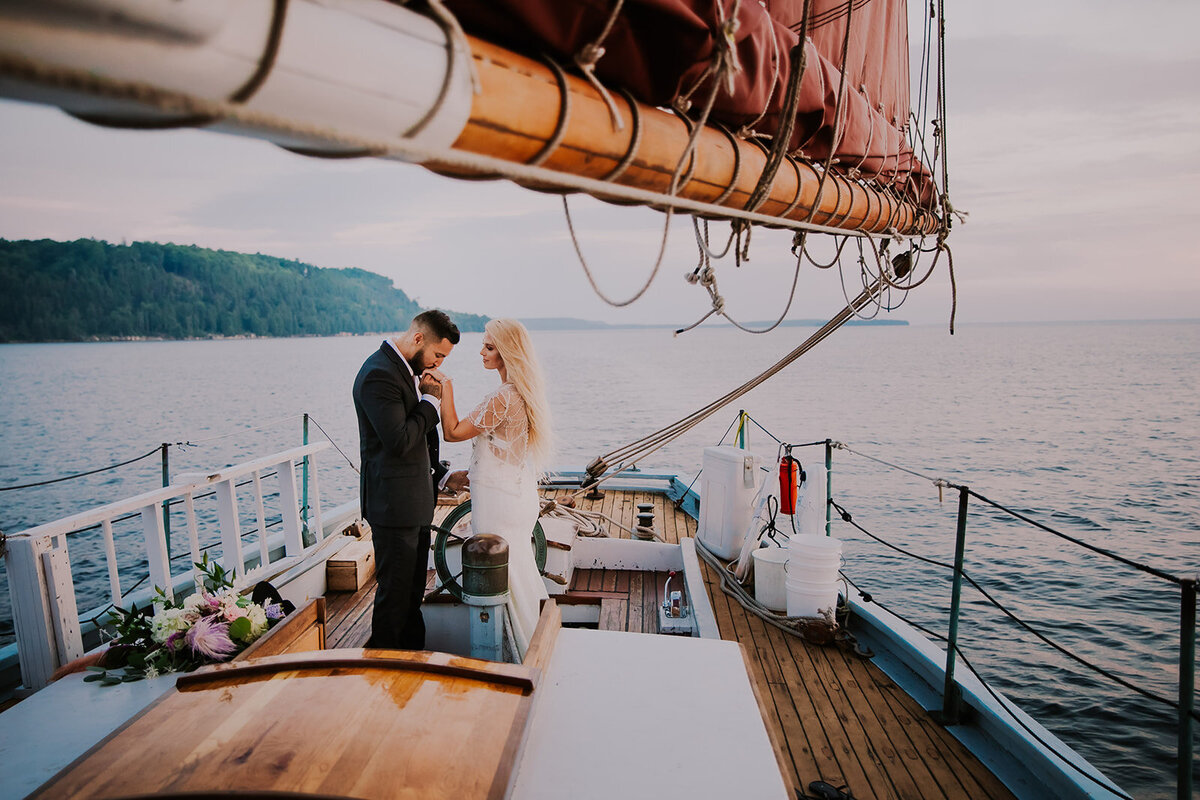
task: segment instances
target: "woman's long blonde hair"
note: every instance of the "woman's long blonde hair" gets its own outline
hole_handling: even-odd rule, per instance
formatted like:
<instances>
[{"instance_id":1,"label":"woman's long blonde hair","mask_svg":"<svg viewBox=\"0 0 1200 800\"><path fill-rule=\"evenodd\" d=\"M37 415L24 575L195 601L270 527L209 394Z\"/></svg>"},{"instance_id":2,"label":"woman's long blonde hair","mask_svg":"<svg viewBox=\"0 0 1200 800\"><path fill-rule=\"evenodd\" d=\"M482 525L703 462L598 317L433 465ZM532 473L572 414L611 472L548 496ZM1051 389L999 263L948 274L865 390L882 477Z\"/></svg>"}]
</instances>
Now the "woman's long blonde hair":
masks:
<instances>
[{"instance_id":1,"label":"woman's long blonde hair","mask_svg":"<svg viewBox=\"0 0 1200 800\"><path fill-rule=\"evenodd\" d=\"M546 398L543 374L532 345L531 337L523 324L514 319L493 319L486 323L485 327L505 365L507 378L524 402L527 416L529 455L536 470L544 469L550 457L552 448L552 430L549 406Z\"/></svg>"}]
</instances>

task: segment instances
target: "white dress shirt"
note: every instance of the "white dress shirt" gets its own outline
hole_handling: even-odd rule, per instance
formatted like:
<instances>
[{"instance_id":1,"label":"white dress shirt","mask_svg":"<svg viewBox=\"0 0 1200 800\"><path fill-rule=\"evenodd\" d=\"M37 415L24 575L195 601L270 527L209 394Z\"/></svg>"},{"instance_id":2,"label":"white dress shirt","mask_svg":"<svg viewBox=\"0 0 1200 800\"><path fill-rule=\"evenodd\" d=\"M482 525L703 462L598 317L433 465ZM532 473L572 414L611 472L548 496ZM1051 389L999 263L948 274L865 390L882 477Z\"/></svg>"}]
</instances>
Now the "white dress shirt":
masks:
<instances>
[{"instance_id":1,"label":"white dress shirt","mask_svg":"<svg viewBox=\"0 0 1200 800\"><path fill-rule=\"evenodd\" d=\"M388 339L387 342L397 354L400 358L401 362L409 373L414 383L414 387L419 395L421 401L429 402L440 414L440 399L433 395L426 393L422 393L419 386L419 378L415 374L408 360L399 350L395 343L392 339ZM448 469L439 482L438 486L439 490L444 489L450 474Z\"/></svg>"}]
</instances>

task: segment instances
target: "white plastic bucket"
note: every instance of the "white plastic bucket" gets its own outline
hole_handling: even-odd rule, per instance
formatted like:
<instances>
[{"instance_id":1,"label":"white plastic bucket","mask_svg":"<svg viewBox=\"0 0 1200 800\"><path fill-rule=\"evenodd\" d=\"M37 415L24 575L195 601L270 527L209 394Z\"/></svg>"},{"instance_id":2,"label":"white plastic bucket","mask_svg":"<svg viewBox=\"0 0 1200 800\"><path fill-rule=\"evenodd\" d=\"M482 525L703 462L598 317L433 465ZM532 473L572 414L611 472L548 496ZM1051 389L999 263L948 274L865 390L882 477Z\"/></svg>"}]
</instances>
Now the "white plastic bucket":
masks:
<instances>
[{"instance_id":1,"label":"white plastic bucket","mask_svg":"<svg viewBox=\"0 0 1200 800\"><path fill-rule=\"evenodd\" d=\"M835 608L838 594L838 572L842 564L842 540L831 537L801 534L791 536L789 543L789 557L785 572L785 585L788 616L819 616L822 611Z\"/></svg>"},{"instance_id":2,"label":"white plastic bucket","mask_svg":"<svg viewBox=\"0 0 1200 800\"><path fill-rule=\"evenodd\" d=\"M825 584L837 581L838 571L841 565L840 560L826 563L798 563L793 556L787 563L786 572L787 581L818 584Z\"/></svg>"},{"instance_id":3,"label":"white plastic bucket","mask_svg":"<svg viewBox=\"0 0 1200 800\"><path fill-rule=\"evenodd\" d=\"M789 578L786 582L786 612L789 617L803 616L808 617L820 616L824 610L835 610L838 593L838 583L823 584L800 581L794 581Z\"/></svg>"},{"instance_id":4,"label":"white plastic bucket","mask_svg":"<svg viewBox=\"0 0 1200 800\"><path fill-rule=\"evenodd\" d=\"M787 602L785 565L789 556L788 551L777 546L752 550L754 569L754 583L755 599L768 609L783 613L787 607Z\"/></svg>"},{"instance_id":5,"label":"white plastic bucket","mask_svg":"<svg viewBox=\"0 0 1200 800\"><path fill-rule=\"evenodd\" d=\"M800 581L822 583L836 582L838 578L838 571L842 564L842 540L823 536L793 535L789 542L789 558L787 566L787 577L789 581Z\"/></svg>"},{"instance_id":6,"label":"white plastic bucket","mask_svg":"<svg viewBox=\"0 0 1200 800\"><path fill-rule=\"evenodd\" d=\"M792 536L789 541L789 550L792 554L794 559L801 562L819 562L836 561L840 558L842 550L842 541L836 538L819 535L800 534Z\"/></svg>"}]
</instances>

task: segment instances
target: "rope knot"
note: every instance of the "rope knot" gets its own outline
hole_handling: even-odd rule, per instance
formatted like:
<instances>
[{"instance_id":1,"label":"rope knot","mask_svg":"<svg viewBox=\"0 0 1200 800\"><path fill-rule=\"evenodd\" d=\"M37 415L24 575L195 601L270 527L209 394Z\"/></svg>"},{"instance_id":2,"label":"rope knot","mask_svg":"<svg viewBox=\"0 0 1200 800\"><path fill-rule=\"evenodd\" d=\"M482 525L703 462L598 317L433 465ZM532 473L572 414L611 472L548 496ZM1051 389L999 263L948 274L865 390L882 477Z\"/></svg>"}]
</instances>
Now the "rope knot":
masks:
<instances>
[{"instance_id":1,"label":"rope knot","mask_svg":"<svg viewBox=\"0 0 1200 800\"><path fill-rule=\"evenodd\" d=\"M806 233L801 230L797 230L793 235L791 247L791 251L793 255L797 255L797 251L801 250L805 247L806 239Z\"/></svg>"},{"instance_id":2,"label":"rope knot","mask_svg":"<svg viewBox=\"0 0 1200 800\"><path fill-rule=\"evenodd\" d=\"M605 48L598 43L589 43L581 48L575 57L576 64L582 69L586 69L593 68L606 52Z\"/></svg>"}]
</instances>

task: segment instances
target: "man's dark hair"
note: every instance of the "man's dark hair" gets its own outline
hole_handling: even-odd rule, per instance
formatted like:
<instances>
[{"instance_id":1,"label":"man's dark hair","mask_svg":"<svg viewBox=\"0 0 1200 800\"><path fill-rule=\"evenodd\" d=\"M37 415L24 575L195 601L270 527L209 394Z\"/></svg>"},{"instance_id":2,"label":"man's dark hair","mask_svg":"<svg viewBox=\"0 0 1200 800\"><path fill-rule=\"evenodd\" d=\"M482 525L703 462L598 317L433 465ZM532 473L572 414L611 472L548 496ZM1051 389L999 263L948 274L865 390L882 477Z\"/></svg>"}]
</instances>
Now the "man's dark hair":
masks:
<instances>
[{"instance_id":1,"label":"man's dark hair","mask_svg":"<svg viewBox=\"0 0 1200 800\"><path fill-rule=\"evenodd\" d=\"M433 309L422 312L412 319L411 326L421 328L427 333L433 335L435 341L448 340L453 345L458 345L460 338L460 333L458 328L444 311Z\"/></svg>"}]
</instances>

